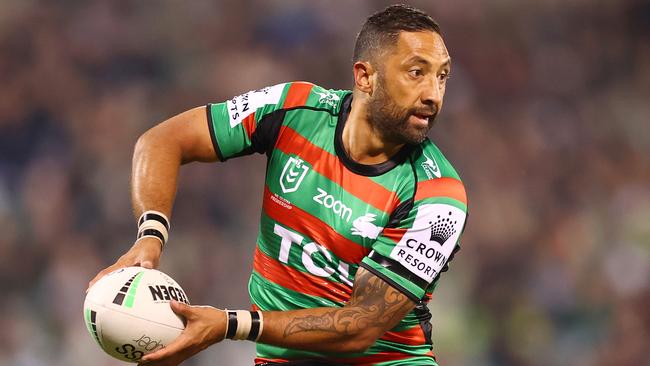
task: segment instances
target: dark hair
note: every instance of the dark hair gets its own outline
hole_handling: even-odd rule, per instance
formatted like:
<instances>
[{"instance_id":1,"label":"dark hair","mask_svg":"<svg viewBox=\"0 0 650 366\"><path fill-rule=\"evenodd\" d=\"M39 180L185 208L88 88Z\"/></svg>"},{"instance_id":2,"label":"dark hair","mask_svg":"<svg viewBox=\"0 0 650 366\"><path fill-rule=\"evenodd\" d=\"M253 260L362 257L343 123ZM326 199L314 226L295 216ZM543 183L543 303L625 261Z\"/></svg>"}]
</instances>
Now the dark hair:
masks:
<instances>
[{"instance_id":1,"label":"dark hair","mask_svg":"<svg viewBox=\"0 0 650 366\"><path fill-rule=\"evenodd\" d=\"M400 32L432 31L441 34L439 26L430 16L420 10L404 4L392 5L383 10L372 15L367 19L356 39L353 56L353 62L365 60L372 60L376 55L387 47L396 45Z\"/></svg>"}]
</instances>

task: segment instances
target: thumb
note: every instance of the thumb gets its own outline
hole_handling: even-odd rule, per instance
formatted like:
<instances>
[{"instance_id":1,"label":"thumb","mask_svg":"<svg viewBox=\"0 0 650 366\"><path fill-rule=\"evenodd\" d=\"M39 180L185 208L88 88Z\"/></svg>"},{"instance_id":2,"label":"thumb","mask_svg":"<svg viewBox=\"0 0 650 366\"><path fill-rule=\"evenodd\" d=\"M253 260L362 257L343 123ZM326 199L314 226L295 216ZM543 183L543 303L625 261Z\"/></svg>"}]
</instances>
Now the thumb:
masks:
<instances>
[{"instance_id":1,"label":"thumb","mask_svg":"<svg viewBox=\"0 0 650 366\"><path fill-rule=\"evenodd\" d=\"M140 262L140 266L144 268L151 269L155 268L154 267L153 261L149 260L144 260Z\"/></svg>"},{"instance_id":2,"label":"thumb","mask_svg":"<svg viewBox=\"0 0 650 366\"><path fill-rule=\"evenodd\" d=\"M184 318L188 318L193 314L191 306L186 304L175 300L171 300L170 304L171 310L178 315L180 315L184 317Z\"/></svg>"}]
</instances>

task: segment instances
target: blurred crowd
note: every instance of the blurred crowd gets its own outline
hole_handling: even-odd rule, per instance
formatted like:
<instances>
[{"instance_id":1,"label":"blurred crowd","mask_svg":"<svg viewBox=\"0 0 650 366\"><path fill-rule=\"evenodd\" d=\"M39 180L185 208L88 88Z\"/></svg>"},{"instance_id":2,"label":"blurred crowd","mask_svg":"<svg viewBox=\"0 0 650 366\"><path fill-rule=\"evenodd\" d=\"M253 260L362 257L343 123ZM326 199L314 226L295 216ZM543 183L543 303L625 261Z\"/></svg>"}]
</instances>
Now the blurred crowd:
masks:
<instances>
[{"instance_id":1,"label":"blurred crowd","mask_svg":"<svg viewBox=\"0 0 650 366\"><path fill-rule=\"evenodd\" d=\"M470 216L461 251L441 281L432 301L435 352L441 365L530 366L637 366L650 364L650 4L632 0L454 1L408 1L438 19L454 63L444 107L431 136L458 169L468 189ZM81 311L87 281L131 246L136 232L129 192L131 154L136 140L144 130L181 111L282 81L307 80L329 88L350 89L353 40L366 16L389 4L385 1L100 1L61 1L11 0L0 2L0 340L0 364L16 366L119 365L101 352L86 332ZM169 242L160 267L182 285L193 303L235 308L248 307L246 284L251 270L266 158L256 155L219 164L190 164L182 169ZM223 342L195 357L188 365L251 365L254 352L251 342Z\"/></svg>"}]
</instances>

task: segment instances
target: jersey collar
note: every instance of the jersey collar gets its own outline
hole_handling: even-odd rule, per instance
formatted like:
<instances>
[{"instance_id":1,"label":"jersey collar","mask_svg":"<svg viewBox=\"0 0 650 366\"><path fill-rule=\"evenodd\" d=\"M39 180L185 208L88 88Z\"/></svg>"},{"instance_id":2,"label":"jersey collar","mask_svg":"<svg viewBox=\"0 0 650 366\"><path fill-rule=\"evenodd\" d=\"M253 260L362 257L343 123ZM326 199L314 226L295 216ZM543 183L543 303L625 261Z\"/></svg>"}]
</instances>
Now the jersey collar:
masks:
<instances>
[{"instance_id":1,"label":"jersey collar","mask_svg":"<svg viewBox=\"0 0 650 366\"><path fill-rule=\"evenodd\" d=\"M349 170L357 174L365 176L379 176L393 169L394 167L403 163L412 151L413 146L408 144L404 145L398 152L382 163L368 165L359 163L351 159L347 154L343 146L342 133L350 113L352 102L352 92L343 98L339 114L335 134L335 151L342 164Z\"/></svg>"}]
</instances>

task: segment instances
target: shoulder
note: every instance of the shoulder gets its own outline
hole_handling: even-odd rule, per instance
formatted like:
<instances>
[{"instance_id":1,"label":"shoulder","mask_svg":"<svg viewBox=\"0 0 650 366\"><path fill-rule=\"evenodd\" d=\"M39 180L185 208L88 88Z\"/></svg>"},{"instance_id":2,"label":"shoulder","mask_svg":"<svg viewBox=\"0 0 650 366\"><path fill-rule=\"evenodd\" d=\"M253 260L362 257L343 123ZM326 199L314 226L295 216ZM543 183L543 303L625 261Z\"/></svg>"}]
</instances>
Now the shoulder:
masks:
<instances>
[{"instance_id":1,"label":"shoulder","mask_svg":"<svg viewBox=\"0 0 650 366\"><path fill-rule=\"evenodd\" d=\"M275 112L300 108L323 110L337 115L344 98L351 91L327 89L309 82L300 81L287 82L252 90L236 96L222 103L208 104L209 109L214 119L224 118L230 121L231 127L236 126L246 120L259 121L264 117Z\"/></svg>"},{"instance_id":2,"label":"shoulder","mask_svg":"<svg viewBox=\"0 0 650 366\"><path fill-rule=\"evenodd\" d=\"M346 95L351 93L351 91L345 90L327 89L321 86L305 81L295 81L286 83L284 85L283 101L282 106L285 109L302 107L307 108L322 109L327 110L334 114L338 113L342 101Z\"/></svg>"},{"instance_id":3,"label":"shoulder","mask_svg":"<svg viewBox=\"0 0 650 366\"><path fill-rule=\"evenodd\" d=\"M436 145L428 139L427 139L412 152L412 161L417 181L415 200L442 198L449 198L467 205L467 197L464 185L458 173L451 163Z\"/></svg>"},{"instance_id":4,"label":"shoulder","mask_svg":"<svg viewBox=\"0 0 650 366\"><path fill-rule=\"evenodd\" d=\"M428 180L438 178L453 178L459 180L461 180L459 175L451 163L434 143L427 138L427 139L418 146L412 153L412 160L414 163L416 172L419 178L418 180Z\"/></svg>"}]
</instances>

